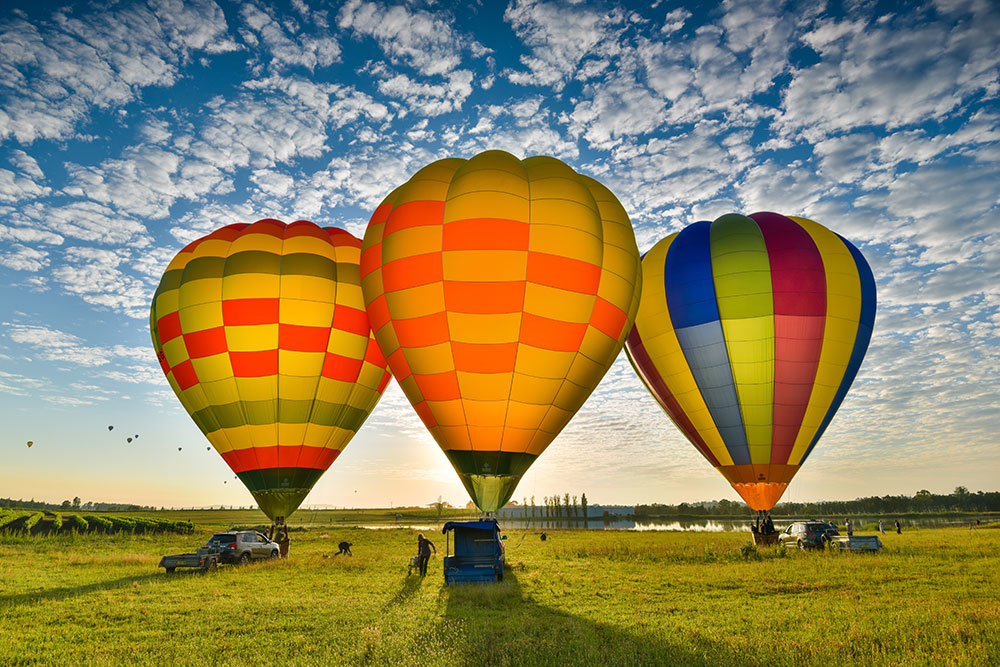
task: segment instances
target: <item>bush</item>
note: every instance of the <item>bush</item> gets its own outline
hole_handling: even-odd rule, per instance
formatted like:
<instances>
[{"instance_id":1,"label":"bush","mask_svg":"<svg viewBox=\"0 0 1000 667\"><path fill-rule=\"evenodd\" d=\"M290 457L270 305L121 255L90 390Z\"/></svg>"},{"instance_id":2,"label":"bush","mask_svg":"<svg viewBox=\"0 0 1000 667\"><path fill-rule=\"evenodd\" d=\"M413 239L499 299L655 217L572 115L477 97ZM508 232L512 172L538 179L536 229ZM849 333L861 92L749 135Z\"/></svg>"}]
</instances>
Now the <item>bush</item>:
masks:
<instances>
[{"instance_id":1,"label":"bush","mask_svg":"<svg viewBox=\"0 0 1000 667\"><path fill-rule=\"evenodd\" d=\"M22 528L25 534L30 534L32 530L44 516L44 512L38 512L31 514L28 518L23 524Z\"/></svg>"},{"instance_id":2,"label":"bush","mask_svg":"<svg viewBox=\"0 0 1000 667\"><path fill-rule=\"evenodd\" d=\"M28 514L27 512L21 511L7 512L0 520L0 530L10 528L12 524Z\"/></svg>"},{"instance_id":3,"label":"bush","mask_svg":"<svg viewBox=\"0 0 1000 667\"><path fill-rule=\"evenodd\" d=\"M126 517L121 517L113 516L108 518L112 526L112 529L116 532L124 532L133 533L136 526L136 520Z\"/></svg>"},{"instance_id":4,"label":"bush","mask_svg":"<svg viewBox=\"0 0 1000 667\"><path fill-rule=\"evenodd\" d=\"M759 561L763 559L757 547L751 542L746 542L740 549L740 556L746 561Z\"/></svg>"},{"instance_id":5,"label":"bush","mask_svg":"<svg viewBox=\"0 0 1000 667\"><path fill-rule=\"evenodd\" d=\"M89 524L85 519L78 514L74 514L69 516L70 523L73 530L83 533L87 532L89 529Z\"/></svg>"},{"instance_id":6,"label":"bush","mask_svg":"<svg viewBox=\"0 0 1000 667\"><path fill-rule=\"evenodd\" d=\"M89 525L91 530L96 531L101 530L99 531L107 533L111 532L113 524L110 520L104 517L93 515L85 515L84 518Z\"/></svg>"},{"instance_id":7,"label":"bush","mask_svg":"<svg viewBox=\"0 0 1000 667\"><path fill-rule=\"evenodd\" d=\"M63 519L61 514L57 512L54 512L51 524L51 531L58 532L62 530L63 524Z\"/></svg>"}]
</instances>

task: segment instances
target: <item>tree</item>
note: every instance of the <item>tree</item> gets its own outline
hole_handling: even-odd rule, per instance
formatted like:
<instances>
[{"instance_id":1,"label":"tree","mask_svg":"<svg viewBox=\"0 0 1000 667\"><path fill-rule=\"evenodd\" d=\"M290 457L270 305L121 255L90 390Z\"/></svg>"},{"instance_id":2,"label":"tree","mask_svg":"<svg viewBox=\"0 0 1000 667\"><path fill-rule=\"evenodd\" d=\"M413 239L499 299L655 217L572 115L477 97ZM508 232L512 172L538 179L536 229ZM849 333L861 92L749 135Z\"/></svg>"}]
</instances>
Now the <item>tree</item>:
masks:
<instances>
[{"instance_id":1,"label":"tree","mask_svg":"<svg viewBox=\"0 0 1000 667\"><path fill-rule=\"evenodd\" d=\"M570 494L565 492L564 497L564 505L567 519L570 515Z\"/></svg>"},{"instance_id":2,"label":"tree","mask_svg":"<svg viewBox=\"0 0 1000 667\"><path fill-rule=\"evenodd\" d=\"M535 499L534 495L530 497L531 515L532 519L534 519L536 515L536 510Z\"/></svg>"},{"instance_id":3,"label":"tree","mask_svg":"<svg viewBox=\"0 0 1000 667\"><path fill-rule=\"evenodd\" d=\"M576 517L577 515L577 496L573 495L572 500L573 516Z\"/></svg>"},{"instance_id":4,"label":"tree","mask_svg":"<svg viewBox=\"0 0 1000 667\"><path fill-rule=\"evenodd\" d=\"M68 500L64 500L61 504L61 509L69 509L71 506L71 502Z\"/></svg>"},{"instance_id":5,"label":"tree","mask_svg":"<svg viewBox=\"0 0 1000 667\"><path fill-rule=\"evenodd\" d=\"M588 514L588 502L585 492L581 496L581 500L582 518L586 521Z\"/></svg>"},{"instance_id":6,"label":"tree","mask_svg":"<svg viewBox=\"0 0 1000 667\"><path fill-rule=\"evenodd\" d=\"M73 509L78 509L80 508L81 500L79 497L74 497L72 504Z\"/></svg>"}]
</instances>

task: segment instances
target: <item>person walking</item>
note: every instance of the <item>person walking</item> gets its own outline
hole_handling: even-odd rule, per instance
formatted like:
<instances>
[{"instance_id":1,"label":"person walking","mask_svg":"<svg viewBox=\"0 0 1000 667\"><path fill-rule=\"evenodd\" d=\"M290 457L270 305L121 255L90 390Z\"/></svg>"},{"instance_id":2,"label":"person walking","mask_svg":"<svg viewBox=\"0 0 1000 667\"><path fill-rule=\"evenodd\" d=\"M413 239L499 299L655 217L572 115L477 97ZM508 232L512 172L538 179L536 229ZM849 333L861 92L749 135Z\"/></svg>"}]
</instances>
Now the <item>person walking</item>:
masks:
<instances>
[{"instance_id":1,"label":"person walking","mask_svg":"<svg viewBox=\"0 0 1000 667\"><path fill-rule=\"evenodd\" d=\"M425 576L426 574L428 562L432 552L431 549L436 555L436 547L431 541L425 538L422 534L418 534L418 561L420 576Z\"/></svg>"},{"instance_id":2,"label":"person walking","mask_svg":"<svg viewBox=\"0 0 1000 667\"><path fill-rule=\"evenodd\" d=\"M901 524L899 520L895 520L894 523L897 534L901 534Z\"/></svg>"}]
</instances>

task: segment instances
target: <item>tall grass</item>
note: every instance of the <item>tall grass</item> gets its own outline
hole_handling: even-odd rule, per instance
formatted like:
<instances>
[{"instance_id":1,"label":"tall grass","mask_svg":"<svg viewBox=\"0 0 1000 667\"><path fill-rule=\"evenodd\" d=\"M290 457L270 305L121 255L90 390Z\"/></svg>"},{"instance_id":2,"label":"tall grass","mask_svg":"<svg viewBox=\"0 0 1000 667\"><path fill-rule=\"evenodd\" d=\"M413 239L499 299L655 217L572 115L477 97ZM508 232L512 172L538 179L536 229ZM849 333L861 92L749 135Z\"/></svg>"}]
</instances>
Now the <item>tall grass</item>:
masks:
<instances>
[{"instance_id":1,"label":"tall grass","mask_svg":"<svg viewBox=\"0 0 1000 667\"><path fill-rule=\"evenodd\" d=\"M760 549L753 556L745 534L647 533L550 531L544 543L531 531L508 530L506 581L497 585L444 587L439 553L425 578L407 575L407 560L415 551L415 531L322 527L293 532L290 559L243 566L224 566L214 573L180 572L168 576L156 567L162 554L191 551L218 527L205 524L189 536L121 532L29 538L12 533L0 537L0 657L0 662L35 664L204 664L208 663L446 665L674 665L923 664L1000 665L1000 602L995 592L996 553L1000 550L1000 530L934 529L885 536L886 549L877 555ZM340 540L352 541L354 557L333 555Z\"/></svg>"}]
</instances>

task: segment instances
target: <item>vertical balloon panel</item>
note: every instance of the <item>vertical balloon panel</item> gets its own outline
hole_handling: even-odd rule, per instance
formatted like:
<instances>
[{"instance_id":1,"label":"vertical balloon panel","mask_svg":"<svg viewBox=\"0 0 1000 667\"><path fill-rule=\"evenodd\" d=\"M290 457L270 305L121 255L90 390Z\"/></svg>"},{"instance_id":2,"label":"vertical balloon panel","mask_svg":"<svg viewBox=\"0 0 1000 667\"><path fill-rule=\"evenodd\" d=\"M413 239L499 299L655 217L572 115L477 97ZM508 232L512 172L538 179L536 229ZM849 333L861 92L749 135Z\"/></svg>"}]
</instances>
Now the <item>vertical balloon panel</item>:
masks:
<instances>
[{"instance_id":1,"label":"vertical balloon panel","mask_svg":"<svg viewBox=\"0 0 1000 667\"><path fill-rule=\"evenodd\" d=\"M862 254L847 241L813 221L765 212L747 216L729 214L710 222L698 222L656 244L643 258L643 298L626 348L634 368L655 399L695 447L716 467L753 509L766 510L772 508L831 421L855 377L870 340L875 313L875 281Z\"/></svg>"},{"instance_id":2,"label":"vertical balloon panel","mask_svg":"<svg viewBox=\"0 0 1000 667\"><path fill-rule=\"evenodd\" d=\"M385 360L372 336L360 289L360 241L341 229L322 229L304 220L287 225L277 220L262 220L250 225L230 225L188 245L170 263L154 296L150 320L153 342L165 376L192 419L254 496L263 511L273 519L288 518L358 430L379 399L389 379Z\"/></svg>"},{"instance_id":3,"label":"vertical balloon panel","mask_svg":"<svg viewBox=\"0 0 1000 667\"><path fill-rule=\"evenodd\" d=\"M376 337L401 388L458 473L475 504L486 513L503 507L530 465L567 424L599 382L622 347L638 306L639 260L632 227L622 207L607 189L551 157L520 159L499 151L489 151L467 160L445 159L422 169L378 206L366 231L361 262L363 292Z\"/></svg>"}]
</instances>

